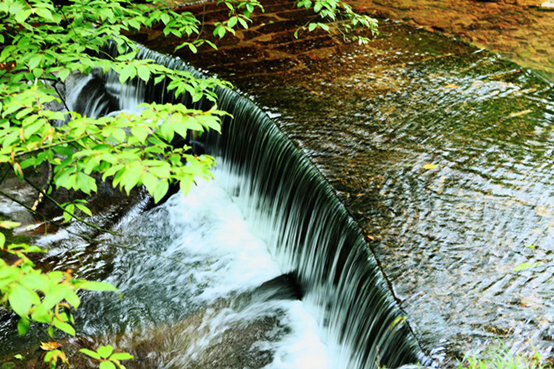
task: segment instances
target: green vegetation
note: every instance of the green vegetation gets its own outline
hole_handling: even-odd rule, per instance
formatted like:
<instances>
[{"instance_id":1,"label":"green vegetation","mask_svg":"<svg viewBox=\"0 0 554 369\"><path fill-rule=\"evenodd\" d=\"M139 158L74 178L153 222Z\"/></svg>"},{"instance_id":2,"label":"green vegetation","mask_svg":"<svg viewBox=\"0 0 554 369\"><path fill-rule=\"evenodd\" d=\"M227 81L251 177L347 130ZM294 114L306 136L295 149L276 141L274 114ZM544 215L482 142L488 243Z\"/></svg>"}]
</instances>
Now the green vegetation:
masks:
<instances>
[{"instance_id":1,"label":"green vegetation","mask_svg":"<svg viewBox=\"0 0 554 369\"><path fill-rule=\"evenodd\" d=\"M114 353L112 345L108 345L99 347L96 352L91 350L85 349L81 349L80 351L94 360L98 361L100 369L108 369L125 368L119 361L126 360L132 360L133 356L127 353Z\"/></svg>"},{"instance_id":2,"label":"green vegetation","mask_svg":"<svg viewBox=\"0 0 554 369\"><path fill-rule=\"evenodd\" d=\"M529 358L521 354L512 354L502 341L499 340L497 345L493 346L490 350L485 351L482 358L478 358L477 354L469 355L464 358L463 362L458 365L459 369L467 368L472 369L540 369L547 368L541 364L542 360L540 353L536 352Z\"/></svg>"},{"instance_id":3,"label":"green vegetation","mask_svg":"<svg viewBox=\"0 0 554 369\"><path fill-rule=\"evenodd\" d=\"M164 34L182 38L183 42L176 49L187 47L194 53L199 46L206 44L216 48L215 44L201 37L202 22L189 12L175 12L162 0L149 0L139 3L129 0L3 0L0 4L0 158L0 184L11 171L23 181L40 190L40 194L60 208L66 221L74 220L95 228L81 217L92 214L84 201L76 201L60 204L49 195L60 188L91 194L98 190L95 178L100 177L129 194L133 188L144 186L156 202L163 198L172 183L178 184L183 192L187 194L196 177L211 178L212 157L191 155L188 146L174 147L169 144L176 135L186 138L186 133L220 129L220 117L226 114L215 106L207 111L194 110L180 104L144 104L140 114L125 114L95 119L72 112L53 111L46 108L50 104L65 104L57 88L73 73L89 74L93 68L117 72L121 83L134 79L159 83L166 80L168 90L177 96L188 93L194 102L204 98L216 101L213 91L214 86L230 87L228 83L215 79L196 79L191 73L167 69L149 60L136 60L137 47L127 35L157 25L163 27ZM3 305L19 316L18 330L20 335L26 334L32 322L44 324L49 335L54 339L56 329L74 336L72 309L79 307L78 290L116 290L112 285L74 278L70 272L42 272L29 258L29 253L44 252L40 248L21 243L12 244L0 233L0 248L4 256L0 262L0 298ZM339 0L300 0L297 6L313 10L315 17L296 32L333 29L362 44L368 39L350 33L357 28L368 28L375 32L376 22L367 16L356 14L351 7ZM257 0L220 0L219 4L228 8L229 15L227 19L215 24L214 35L220 38L240 27L248 28L253 13L264 9ZM112 346L101 346L97 351L81 350L84 354L97 361L101 368L123 367L119 361L133 358L126 353L113 353ZM26 169L45 165L51 168L53 182L42 191L26 176ZM59 362L68 364L68 359L58 343L51 342L42 349L48 352L43 359L53 367ZM102 51L107 42L114 42L120 55L114 59ZM14 228L18 224L2 222L2 228ZM63 126L55 122L68 121ZM0 195L10 196L0 190Z\"/></svg>"}]
</instances>

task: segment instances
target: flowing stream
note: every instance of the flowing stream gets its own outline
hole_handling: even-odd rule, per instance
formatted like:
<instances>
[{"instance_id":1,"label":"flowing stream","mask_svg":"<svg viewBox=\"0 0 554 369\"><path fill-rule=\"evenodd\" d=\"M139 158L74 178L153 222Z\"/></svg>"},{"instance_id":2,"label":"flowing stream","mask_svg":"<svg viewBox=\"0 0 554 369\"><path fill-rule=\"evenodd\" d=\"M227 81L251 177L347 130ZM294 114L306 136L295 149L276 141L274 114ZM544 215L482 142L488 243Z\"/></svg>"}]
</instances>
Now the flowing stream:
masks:
<instances>
[{"instance_id":1,"label":"flowing stream","mask_svg":"<svg viewBox=\"0 0 554 369\"><path fill-rule=\"evenodd\" d=\"M320 368L330 367L326 346L319 337L317 324L289 280L283 277L279 266L272 258L263 239L255 235L236 202L225 189L234 179L218 170L214 181L199 183L186 197L179 193L154 210L143 212L140 204L122 219L116 228L119 236L100 236L99 243L108 247L95 250L104 260L87 266L81 272L87 274L109 269L107 280L118 287L123 298L106 294L86 295L77 320L86 323L80 328L81 334L132 352L136 355L138 367L182 368L209 367L216 363L215 367ZM74 258L87 253L88 244L78 243L64 231L44 237L40 244L56 249L61 259ZM124 246L127 250L116 249L113 245Z\"/></svg>"},{"instance_id":2,"label":"flowing stream","mask_svg":"<svg viewBox=\"0 0 554 369\"><path fill-rule=\"evenodd\" d=\"M500 340L515 352L539 353L554 366L554 241L553 166L554 86L534 73L484 50L436 34L394 22L380 22L380 34L363 47L347 42L339 34L310 33L299 39L293 37L296 28L306 23L310 15L286 3L268 2L265 13L255 20L253 25L222 44L217 55L207 47L191 58L195 65L230 80L276 121L279 128L316 164L362 230L409 317L417 336L442 367L458 367L454 361L473 351L485 351ZM147 45L169 53L177 43L151 34L142 36ZM209 5L186 9L203 14L207 23L218 19L225 10ZM189 56L182 48L179 52L184 59Z\"/></svg>"},{"instance_id":3,"label":"flowing stream","mask_svg":"<svg viewBox=\"0 0 554 369\"><path fill-rule=\"evenodd\" d=\"M234 116L225 119L222 134L209 133L202 143L206 152L219 159L214 182L198 184L186 198L178 192L161 206L145 211L147 199L132 204L114 228L119 234L97 236L97 244L92 245L73 235L79 227L41 238L40 244L51 249L51 255L67 265L80 261L79 274L86 277L104 279L116 285L124 296L85 294L78 316L80 334L95 342L110 343L137 356L137 360L127 367L194 368L357 368L398 367L408 363L426 362L404 315L399 309L359 229L317 169L277 128L273 121L250 101L229 90L217 89L219 107ZM136 110L141 101L176 101L172 95L163 93L163 86L145 85L136 81L120 85L115 74L101 75L94 73L90 76L73 76L65 91L69 105L91 116ZM171 68L190 69L180 61L141 48L139 58L153 59ZM208 108L211 104L203 100L195 106ZM177 100L191 105L187 96Z\"/></svg>"}]
</instances>

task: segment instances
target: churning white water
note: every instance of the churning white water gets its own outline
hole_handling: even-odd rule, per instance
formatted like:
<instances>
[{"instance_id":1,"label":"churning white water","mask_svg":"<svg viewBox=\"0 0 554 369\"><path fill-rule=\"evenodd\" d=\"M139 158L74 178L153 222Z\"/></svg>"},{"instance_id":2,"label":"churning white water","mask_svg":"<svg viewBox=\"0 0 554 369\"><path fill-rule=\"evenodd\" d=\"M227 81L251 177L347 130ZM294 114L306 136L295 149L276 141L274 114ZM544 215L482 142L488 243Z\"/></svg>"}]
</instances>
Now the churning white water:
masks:
<instances>
[{"instance_id":1,"label":"churning white water","mask_svg":"<svg viewBox=\"0 0 554 369\"><path fill-rule=\"evenodd\" d=\"M210 367L225 363L229 355L238 356L237 361L230 361L229 367L236 367L245 360L253 367L279 368L329 368L326 345L319 339L317 322L306 310L303 302L280 292L290 287L280 282L270 285L266 284L283 273L270 255L265 242L257 237L238 206L222 186L230 182L224 173L216 171L214 181L201 181L185 196L179 192L162 205L148 212L132 211L119 223L116 236L100 236L111 251L98 263L98 271L107 265L112 271L106 279L117 287L123 296L122 300L105 294L97 295L95 299L85 296L79 321L87 323L80 328L83 334L111 341L116 337L114 344L120 349L133 352L143 367ZM70 245L70 234L65 231L58 235L45 237L41 244L60 247L61 240ZM73 252L86 252L84 248ZM110 247L117 245L127 248Z\"/></svg>"},{"instance_id":2,"label":"churning white water","mask_svg":"<svg viewBox=\"0 0 554 369\"><path fill-rule=\"evenodd\" d=\"M178 193L159 209L155 211L155 217L167 217L167 224L177 237L166 247L161 247L161 257L179 258L186 267L173 266L173 270L164 271L165 278L161 280L150 280L151 276L143 271L149 268L147 264L136 265L134 275L118 287L123 291L135 289L135 281L142 280L152 284L179 281L182 288L192 295L191 303L197 306L211 306L221 299L234 298L253 290L270 280L282 274L278 266L272 259L264 241L255 236L239 208L219 183L227 181L223 173L216 173L216 180L211 182L203 181L193 188L187 197ZM258 348L273 353L273 360L267 368L327 368L327 357L325 346L318 337L316 321L305 311L302 301L276 298L269 301L258 301L254 298L245 306L235 308L226 306L202 322L197 331L202 336L182 354L186 357L170 359L174 363L184 363L201 355L214 341L222 338L227 330L232 330L235 325L244 326L268 316L275 316L280 329L270 328L275 333L269 332L269 340L262 340L255 343ZM179 290L176 290L173 299L179 300ZM133 229L134 222L129 224L129 231ZM286 334L276 334L285 330Z\"/></svg>"}]
</instances>

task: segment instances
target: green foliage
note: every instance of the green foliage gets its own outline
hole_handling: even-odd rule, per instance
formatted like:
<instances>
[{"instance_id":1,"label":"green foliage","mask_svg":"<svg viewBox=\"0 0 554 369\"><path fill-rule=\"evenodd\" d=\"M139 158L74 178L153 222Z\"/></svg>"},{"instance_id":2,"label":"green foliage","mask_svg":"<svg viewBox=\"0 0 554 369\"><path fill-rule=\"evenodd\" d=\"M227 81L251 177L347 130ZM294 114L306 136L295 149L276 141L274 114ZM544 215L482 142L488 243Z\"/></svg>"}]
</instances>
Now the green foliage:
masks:
<instances>
[{"instance_id":1,"label":"green foliage","mask_svg":"<svg viewBox=\"0 0 554 369\"><path fill-rule=\"evenodd\" d=\"M458 364L459 369L467 368L472 369L541 369L546 367L541 364L542 360L542 357L539 352L534 352L530 358L520 354L512 354L501 340L497 345L484 353L483 358L478 358L476 353L468 355L464 358L463 362Z\"/></svg>"},{"instance_id":2,"label":"green foliage","mask_svg":"<svg viewBox=\"0 0 554 369\"><path fill-rule=\"evenodd\" d=\"M80 289L99 291L116 291L115 287L107 283L99 282L94 282L73 278L70 272L53 271L45 273L35 268L35 264L29 259L28 254L35 252L44 252L39 247L22 244L12 244L6 245L5 235L0 233L0 250L15 257L14 263L9 263L0 258L0 303L17 314L20 318L17 328L20 336L24 336L28 332L31 322L46 324L48 334L53 338L55 329L59 330L71 335L75 335L75 331L72 325L74 321L71 310L79 307L80 300L76 292Z\"/></svg>"},{"instance_id":3,"label":"green foliage","mask_svg":"<svg viewBox=\"0 0 554 369\"><path fill-rule=\"evenodd\" d=\"M513 271L521 271L532 268L542 265L542 263L538 262L533 263L525 262L524 263L518 264L518 265L514 267Z\"/></svg>"},{"instance_id":4,"label":"green foliage","mask_svg":"<svg viewBox=\"0 0 554 369\"><path fill-rule=\"evenodd\" d=\"M101 346L95 351L84 349L79 350L79 351L93 359L98 361L100 369L122 369L126 368L119 362L125 360L131 360L135 358L127 353L113 353L113 347L109 345L106 346Z\"/></svg>"},{"instance_id":5,"label":"green foliage","mask_svg":"<svg viewBox=\"0 0 554 369\"><path fill-rule=\"evenodd\" d=\"M368 37L363 36L353 33L357 29L369 29L374 34L378 34L377 29L378 21L368 16L360 14L355 12L350 5L340 0L301 0L296 3L299 8L312 9L317 17L306 24L295 32L295 37L298 37L299 31L304 30L311 32L319 28L325 31L329 31L333 28L342 34L346 40L349 37L360 44L365 44L369 41ZM330 24L325 22L332 22Z\"/></svg>"},{"instance_id":6,"label":"green foliage","mask_svg":"<svg viewBox=\"0 0 554 369\"><path fill-rule=\"evenodd\" d=\"M167 89L177 96L187 92L195 102L204 97L216 101L212 90L216 85L229 86L224 82L214 79L197 79L189 72L168 69L149 60L136 60L137 48L125 34L163 23L163 33L181 37L200 35L199 20L189 12L176 13L159 0L151 0L141 5L129 0L78 0L63 6L57 6L50 0L5 0L0 5L0 41L6 45L0 54L0 65L4 66L4 71L0 76L0 163L9 164L18 176L23 177L25 168L38 166L46 162L53 166L55 186L90 194L97 191L93 173L101 174L104 180L113 177L113 184L128 192L135 187L144 185L157 202L166 194L170 183L179 183L185 194L192 185L195 177L210 178L209 170L215 164L212 158L188 154L189 147L175 148L168 144L175 134L185 137L189 131L203 132L209 129L219 130L221 112L215 108L209 111L191 110L180 104L146 104L140 114L121 114L117 116L94 119L73 113L68 124L57 127L53 122L65 120L65 113L45 109L43 105L61 99L54 87L56 82L63 81L73 72L88 73L94 68L117 71L121 83L137 78L145 82L152 80L156 83L167 80ZM343 29L360 25L374 29L375 23L364 16L355 14L348 5L336 0L312 1L301 0L297 6L311 8L324 20L336 20L339 14L351 20ZM234 33L234 26L247 28L252 12L264 9L257 0L220 0L229 10L229 18L215 25L214 34L221 38L227 33ZM120 56L113 58L105 55L101 50L111 39L116 43ZM205 41L198 37L195 41L182 43L179 47L187 46L193 51ZM329 29L327 24L315 21L307 26L310 31L316 28ZM67 217L73 216L74 203L65 208ZM85 213L84 207L76 206Z\"/></svg>"},{"instance_id":7,"label":"green foliage","mask_svg":"<svg viewBox=\"0 0 554 369\"><path fill-rule=\"evenodd\" d=\"M26 335L32 322L45 325L49 336L53 339L55 330L74 336L75 332L72 309L77 309L80 304L80 299L77 294L78 289L93 291L118 291L115 287L108 283L91 281L73 278L70 271L63 272L55 271L45 273L35 268L35 264L28 257L29 253L45 251L38 247L25 244L7 244L5 235L0 232L0 251L11 255L14 260L11 264L0 258L0 304L17 314L20 318L17 327L20 336ZM48 363L50 368L55 368L59 362L69 364L66 354L60 349L60 345L56 342L41 343L41 349L45 350L44 362ZM130 355L125 353L110 354L101 356L100 368L124 368L119 361L134 358ZM7 229L17 227L19 223L0 221L0 227ZM15 355L15 359L23 359L22 355Z\"/></svg>"},{"instance_id":8,"label":"green foliage","mask_svg":"<svg viewBox=\"0 0 554 369\"><path fill-rule=\"evenodd\" d=\"M44 355L43 361L49 364L49 368L52 369L56 368L58 362L64 364L71 365L70 364L65 353L60 349L60 345L55 342L50 342L46 343L42 342L40 348L47 352Z\"/></svg>"},{"instance_id":9,"label":"green foliage","mask_svg":"<svg viewBox=\"0 0 554 369\"><path fill-rule=\"evenodd\" d=\"M189 13L178 14L170 10L152 7L161 3L155 0L148 4L135 4L130 1L98 1L82 0L60 7L47 0L24 1L8 0L0 4L0 22L1 39L6 45L0 54L0 64L5 67L0 79L0 163L9 164L18 176L23 177L25 168L38 166L46 162L53 166L55 186L90 194L97 191L93 173L101 174L104 180L111 176L113 183L128 192L133 188L144 184L157 202L167 193L170 183L179 183L185 193L192 185L195 177L209 178L214 159L188 153L189 147L174 148L169 143L175 134L186 137L188 131L203 132L208 129L219 130L221 112L216 109L201 111L188 109L180 104L146 105L140 115L121 114L117 116L94 119L73 113L68 124L58 127L53 122L65 120L65 113L47 110L43 105L61 99L53 85L58 81L63 81L73 72L89 73L93 67L117 71L121 84L132 78L156 82L167 81L167 89L177 96L187 92L195 102L204 97L216 101L211 89L217 85L229 85L214 79L197 79L189 72L171 70L147 60L136 60L136 46L121 32L131 32L160 23L165 24L164 33L181 37L199 33L198 20ZM121 54L116 58L107 58L102 53L102 47L113 38ZM71 204L65 208L66 217L72 217L75 206L88 215L85 205Z\"/></svg>"},{"instance_id":10,"label":"green foliage","mask_svg":"<svg viewBox=\"0 0 554 369\"><path fill-rule=\"evenodd\" d=\"M258 8L262 13L264 10L260 2L256 0L217 0L218 5L224 4L229 9L228 18L221 22L216 22L214 25L213 35L216 37L223 38L228 33L235 34L234 28L240 25L246 30L252 21L250 18L251 14Z\"/></svg>"}]
</instances>

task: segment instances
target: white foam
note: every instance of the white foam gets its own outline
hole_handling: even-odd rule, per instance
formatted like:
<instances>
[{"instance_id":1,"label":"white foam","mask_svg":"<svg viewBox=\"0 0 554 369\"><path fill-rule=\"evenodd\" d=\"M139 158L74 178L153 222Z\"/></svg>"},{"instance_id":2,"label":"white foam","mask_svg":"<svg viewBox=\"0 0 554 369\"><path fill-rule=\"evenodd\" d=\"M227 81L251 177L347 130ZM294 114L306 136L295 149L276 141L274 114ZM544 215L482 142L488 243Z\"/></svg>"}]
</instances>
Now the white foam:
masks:
<instances>
[{"instance_id":1,"label":"white foam","mask_svg":"<svg viewBox=\"0 0 554 369\"><path fill-rule=\"evenodd\" d=\"M292 328L292 332L280 341L272 344L275 351L273 362L265 367L267 369L286 369L290 368L315 369L329 368L329 363L326 346L322 343L318 333L318 329L316 321L312 315L308 314L301 301L287 301L283 303L286 312L283 316L281 322L285 325Z\"/></svg>"},{"instance_id":2,"label":"white foam","mask_svg":"<svg viewBox=\"0 0 554 369\"><path fill-rule=\"evenodd\" d=\"M198 330L202 335L195 334L195 343L183 352L177 346L171 350L176 355L171 360L187 362L204 349L221 340L226 331L265 321L266 316L280 322L270 333L254 345L273 352L273 361L266 369L321 369L329 367L326 347L319 338L316 319L308 313L303 302L296 300L253 301L248 305L230 306L212 309L209 305L221 299L230 299L252 290L283 273L271 256L264 241L255 233L255 223L246 221L240 208L223 188L233 179L225 177L216 171L216 181L198 181L187 196L178 193L153 212L139 212L140 204L131 210L119 223L117 236L105 235L106 244L122 243L131 247L144 249L145 252L135 253L115 248L113 267L119 271L108 278L125 297L115 305L97 306L99 317L112 313L126 321L122 316L137 309L142 310L145 318L149 318L150 310L161 316L169 316L177 309L191 305L208 307ZM54 234L43 237L39 244L53 246L51 252L63 252L63 248L55 246L59 241L74 239L65 229ZM86 332L90 334L106 331L102 326ZM137 327L131 325L127 328L131 331ZM79 227L74 223L70 228Z\"/></svg>"},{"instance_id":3,"label":"white foam","mask_svg":"<svg viewBox=\"0 0 554 369\"><path fill-rule=\"evenodd\" d=\"M252 234L237 205L233 203L228 194L214 182L201 181L198 186L193 187L187 197L180 193L172 198L166 207L169 213L170 227L181 235L164 251L164 255L170 256L183 251L188 262L200 261L207 262L208 267L197 269L194 273L195 282L207 286L198 298L210 302L233 291L245 291L255 287L281 274L279 269L268 253L263 242Z\"/></svg>"},{"instance_id":4,"label":"white foam","mask_svg":"<svg viewBox=\"0 0 554 369\"><path fill-rule=\"evenodd\" d=\"M266 243L254 235L238 206L220 186L229 180L216 173L220 178L213 182L204 182L193 188L187 197L179 195L169 205L172 227L180 228L184 232L180 242L175 243L172 248L185 248L194 255L217 260L210 269L199 272L195 277L201 280L210 282L199 298L212 301L233 291L245 291L256 287L282 273L268 252ZM316 319L307 312L302 301L284 301L272 301L254 305L239 312L225 310L219 313L217 317L210 321L210 325L224 329L230 320L253 321L262 314L278 312L281 324L289 328L290 332L276 342L260 342L256 344L274 350L274 360L266 369L320 369L329 367L326 349L318 335ZM192 223L195 232L187 234ZM215 336L218 329L212 327ZM175 249L166 252L174 253ZM199 230L205 228L205 233Z\"/></svg>"}]
</instances>

